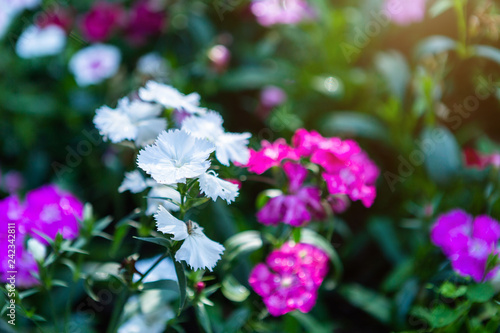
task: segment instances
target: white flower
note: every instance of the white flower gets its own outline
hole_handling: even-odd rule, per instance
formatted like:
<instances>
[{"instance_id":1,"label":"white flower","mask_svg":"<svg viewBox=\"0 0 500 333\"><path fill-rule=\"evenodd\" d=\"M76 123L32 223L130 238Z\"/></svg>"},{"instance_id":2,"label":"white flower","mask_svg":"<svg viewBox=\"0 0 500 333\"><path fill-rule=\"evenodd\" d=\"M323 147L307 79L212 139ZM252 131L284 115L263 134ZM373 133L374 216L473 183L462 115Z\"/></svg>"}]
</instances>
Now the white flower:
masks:
<instances>
[{"instance_id":1,"label":"white flower","mask_svg":"<svg viewBox=\"0 0 500 333\"><path fill-rule=\"evenodd\" d=\"M76 82L80 86L86 86L99 83L115 75L118 71L121 59L121 55L119 49L115 46L100 44L94 44L83 49L74 54L69 63L69 69L74 74Z\"/></svg>"},{"instance_id":2,"label":"white flower","mask_svg":"<svg viewBox=\"0 0 500 333\"><path fill-rule=\"evenodd\" d=\"M145 148L141 150L137 159L139 167L148 173L160 184L172 184L186 181L186 178L195 178L204 173L210 166L209 156L216 149L210 142L196 138L184 131L178 130L170 130L168 131L163 131L158 137L154 145Z\"/></svg>"},{"instance_id":3,"label":"white flower","mask_svg":"<svg viewBox=\"0 0 500 333\"><path fill-rule=\"evenodd\" d=\"M162 199L153 199L156 198L167 198L172 200L180 204L181 198L180 193L176 190L169 186L156 184L158 185L153 186L151 190L148 194L147 204L146 215L152 215L157 212L158 208L162 206L170 211L179 211L180 207L172 202Z\"/></svg>"},{"instance_id":4,"label":"white flower","mask_svg":"<svg viewBox=\"0 0 500 333\"><path fill-rule=\"evenodd\" d=\"M5 9L7 10L4 10L0 11L0 39L6 34L15 14L10 10ZM3 4L1 0L0 1L0 8L2 8Z\"/></svg>"},{"instance_id":5,"label":"white flower","mask_svg":"<svg viewBox=\"0 0 500 333\"><path fill-rule=\"evenodd\" d=\"M144 75L155 77L155 78L167 76L168 70L168 66L166 61L159 53L153 52L145 55L140 58L137 63L137 68L136 66L137 71Z\"/></svg>"},{"instance_id":6,"label":"white flower","mask_svg":"<svg viewBox=\"0 0 500 333\"><path fill-rule=\"evenodd\" d=\"M41 4L42 0L0 0L0 8L2 12L4 12L8 11L14 14L20 13L22 11L26 9L33 9Z\"/></svg>"},{"instance_id":7,"label":"white flower","mask_svg":"<svg viewBox=\"0 0 500 333\"><path fill-rule=\"evenodd\" d=\"M46 256L46 249L45 245L40 242L36 239L34 238L30 238L27 243L27 248L29 253L30 252L35 260L39 262L43 262Z\"/></svg>"},{"instance_id":8,"label":"white flower","mask_svg":"<svg viewBox=\"0 0 500 333\"><path fill-rule=\"evenodd\" d=\"M118 190L121 194L127 190L133 193L139 193L143 191L147 188L157 183L151 179L147 179L143 176L139 170L133 170L135 171L125 173L124 179Z\"/></svg>"},{"instance_id":9,"label":"white flower","mask_svg":"<svg viewBox=\"0 0 500 333\"><path fill-rule=\"evenodd\" d=\"M241 164L247 164L249 157L249 151L247 147L251 133L226 133L222 125L223 121L221 115L214 111L208 111L205 115L189 117L182 122L182 129L191 134L199 138L207 139L216 146L216 159L222 164L228 166L230 161L237 162Z\"/></svg>"},{"instance_id":10,"label":"white flower","mask_svg":"<svg viewBox=\"0 0 500 333\"><path fill-rule=\"evenodd\" d=\"M56 25L50 25L44 28L41 28L34 25L31 25L22 33L17 42L16 47L16 52L18 56L25 59L32 58L54 55L61 53L65 47L66 41L66 32L60 27Z\"/></svg>"},{"instance_id":11,"label":"white flower","mask_svg":"<svg viewBox=\"0 0 500 333\"><path fill-rule=\"evenodd\" d=\"M192 93L188 95L185 95L181 93L176 89L171 86L152 81L148 81L145 86L139 90L139 95L142 100L156 102L167 108L177 109L181 109L191 113L203 113L204 109L199 107L200 97L197 93Z\"/></svg>"},{"instance_id":12,"label":"white flower","mask_svg":"<svg viewBox=\"0 0 500 333\"><path fill-rule=\"evenodd\" d=\"M163 280L172 280L177 281L177 277L173 261L169 257L162 259L162 261L141 281L145 283L149 282L153 282ZM135 263L135 268L143 274L159 259L160 255L151 258L145 259L140 260ZM135 273L133 277L133 281L137 282L140 278L139 274Z\"/></svg>"},{"instance_id":13,"label":"white flower","mask_svg":"<svg viewBox=\"0 0 500 333\"><path fill-rule=\"evenodd\" d=\"M166 129L167 125L167 121L163 118L158 118L162 111L160 106L137 100L131 101L125 97L120 100L116 109L112 109L106 106L104 106L98 109L94 118L94 123L96 127L105 138L109 138L114 144L125 140L134 140L138 146L142 146L152 143L159 133Z\"/></svg>"},{"instance_id":14,"label":"white flower","mask_svg":"<svg viewBox=\"0 0 500 333\"><path fill-rule=\"evenodd\" d=\"M234 201L238 194L238 185L232 183L228 181L218 178L214 171L209 171L199 177L200 188L203 193L214 201L219 197L227 201L228 204Z\"/></svg>"},{"instance_id":15,"label":"white flower","mask_svg":"<svg viewBox=\"0 0 500 333\"><path fill-rule=\"evenodd\" d=\"M182 245L177 252L175 256L176 261L180 261L184 260L193 270L206 269L212 271L224 251L224 247L220 244L210 239L203 233L203 229L197 223L190 221L187 224L171 215L169 212L161 206L155 217L158 229L161 232L173 235L172 239L177 241L184 240Z\"/></svg>"}]
</instances>

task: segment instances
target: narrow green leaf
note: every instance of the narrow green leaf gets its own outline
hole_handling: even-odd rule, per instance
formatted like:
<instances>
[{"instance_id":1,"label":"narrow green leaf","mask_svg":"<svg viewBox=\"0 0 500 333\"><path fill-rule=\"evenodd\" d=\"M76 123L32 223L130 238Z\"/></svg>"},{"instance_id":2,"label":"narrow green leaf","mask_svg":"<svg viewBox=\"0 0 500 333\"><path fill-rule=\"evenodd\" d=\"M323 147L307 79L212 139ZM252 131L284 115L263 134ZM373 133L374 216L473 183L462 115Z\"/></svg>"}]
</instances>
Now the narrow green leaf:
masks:
<instances>
[{"instance_id":1,"label":"narrow green leaf","mask_svg":"<svg viewBox=\"0 0 500 333\"><path fill-rule=\"evenodd\" d=\"M174 255L171 250L170 252L169 250L169 254L171 258L174 263L175 268L178 282L178 286L180 295L179 304L178 314L179 316L184 307L187 295L187 282L184 268L183 264L177 261L176 260Z\"/></svg>"},{"instance_id":2,"label":"narrow green leaf","mask_svg":"<svg viewBox=\"0 0 500 333\"><path fill-rule=\"evenodd\" d=\"M134 236L133 238L143 241L159 245L163 246L169 249L171 245L171 243L168 239L164 238L152 237L136 237Z\"/></svg>"},{"instance_id":3,"label":"narrow green leaf","mask_svg":"<svg viewBox=\"0 0 500 333\"><path fill-rule=\"evenodd\" d=\"M242 302L246 300L250 294L250 291L242 285L231 275L227 275L224 279L222 283L222 292L226 298L234 302Z\"/></svg>"}]
</instances>

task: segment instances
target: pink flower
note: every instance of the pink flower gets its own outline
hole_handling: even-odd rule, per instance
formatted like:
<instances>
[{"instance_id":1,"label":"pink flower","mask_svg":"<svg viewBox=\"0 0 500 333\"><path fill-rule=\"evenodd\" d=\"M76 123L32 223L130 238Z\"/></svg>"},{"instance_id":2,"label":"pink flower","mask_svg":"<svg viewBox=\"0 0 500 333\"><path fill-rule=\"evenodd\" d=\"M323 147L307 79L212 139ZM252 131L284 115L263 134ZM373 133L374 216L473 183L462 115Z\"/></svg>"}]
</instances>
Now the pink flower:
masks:
<instances>
[{"instance_id":1,"label":"pink flower","mask_svg":"<svg viewBox=\"0 0 500 333\"><path fill-rule=\"evenodd\" d=\"M287 162L282 166L289 180L289 194L285 195L281 195L270 199L262 209L257 214L258 221L266 225L277 224L282 222L297 227L301 226L313 219L321 219L325 218L326 214L321 202L321 190L313 186L302 186L307 176L307 169L299 164L291 162Z\"/></svg>"},{"instance_id":2,"label":"pink flower","mask_svg":"<svg viewBox=\"0 0 500 333\"><path fill-rule=\"evenodd\" d=\"M274 86L266 86L261 92L260 97L260 101L263 106L267 108L273 108L282 104L286 101L287 97L286 93L281 88Z\"/></svg>"},{"instance_id":3,"label":"pink flower","mask_svg":"<svg viewBox=\"0 0 500 333\"><path fill-rule=\"evenodd\" d=\"M56 7L48 11L44 11L37 13L35 21L37 26L41 28L45 28L51 25L57 25L63 29L67 32L69 32L73 23L73 16L71 12L67 10L62 7Z\"/></svg>"},{"instance_id":4,"label":"pink flower","mask_svg":"<svg viewBox=\"0 0 500 333\"><path fill-rule=\"evenodd\" d=\"M465 163L467 167L475 167L479 169L484 169L490 166L496 168L500 168L500 153L486 154L482 154L475 150L471 148L466 148L464 151L464 155Z\"/></svg>"},{"instance_id":5,"label":"pink flower","mask_svg":"<svg viewBox=\"0 0 500 333\"><path fill-rule=\"evenodd\" d=\"M40 283L31 273L37 274L39 270L36 262L32 255L24 248L24 243L25 235L20 227L23 216L23 209L17 197L11 196L0 201L0 221L2 221L2 229L0 233L0 247L2 255L0 266L0 280L6 284L10 276L9 271L17 271L16 276L16 286L23 288L27 288ZM15 249L15 255L8 251Z\"/></svg>"},{"instance_id":6,"label":"pink flower","mask_svg":"<svg viewBox=\"0 0 500 333\"><path fill-rule=\"evenodd\" d=\"M105 2L97 2L83 18L81 22L81 29L85 38L86 38L91 42L102 42L108 40L113 32L122 25L124 17L124 11L120 4Z\"/></svg>"},{"instance_id":7,"label":"pink flower","mask_svg":"<svg viewBox=\"0 0 500 333\"><path fill-rule=\"evenodd\" d=\"M213 68L215 72L220 73L224 72L227 68L229 64L231 57L231 53L227 47L219 44L212 47L208 52L208 57L211 63L211 67Z\"/></svg>"},{"instance_id":8,"label":"pink flower","mask_svg":"<svg viewBox=\"0 0 500 333\"><path fill-rule=\"evenodd\" d=\"M48 243L45 239L36 233L38 231L48 236L49 238L54 239L59 232L66 239L73 239L78 236L80 226L79 222L83 217L83 205L77 198L53 185L48 185L29 192L26 197L25 206L26 208L23 215L25 222L24 227L27 232L44 244Z\"/></svg>"},{"instance_id":9,"label":"pink flower","mask_svg":"<svg viewBox=\"0 0 500 333\"><path fill-rule=\"evenodd\" d=\"M167 19L166 12L164 7L155 3L155 1L141 0L134 4L131 10L126 31L127 35L134 44L143 44L148 37L160 34L164 27Z\"/></svg>"},{"instance_id":10,"label":"pink flower","mask_svg":"<svg viewBox=\"0 0 500 333\"><path fill-rule=\"evenodd\" d=\"M435 245L440 247L447 257L451 260L453 269L461 275L467 276L471 276L476 282L480 282L484 279L491 279L496 271L496 269L486 273L488 257L492 254L499 253L497 249L500 236L500 225L497 221L486 215L479 216L474 218L458 208L440 216L433 225L431 231L431 240Z\"/></svg>"},{"instance_id":11,"label":"pink flower","mask_svg":"<svg viewBox=\"0 0 500 333\"><path fill-rule=\"evenodd\" d=\"M406 25L422 21L425 17L426 9L426 0L386 0L384 4L384 10L391 20L395 23L399 25Z\"/></svg>"},{"instance_id":12,"label":"pink flower","mask_svg":"<svg viewBox=\"0 0 500 333\"><path fill-rule=\"evenodd\" d=\"M262 141L262 147L258 152L250 148L250 158L248 163L246 166L251 173L262 174L270 168L281 165L282 161L287 159L292 160L299 160L300 158L293 148L287 145L286 141L283 139L279 139L272 143L266 141Z\"/></svg>"},{"instance_id":13,"label":"pink flower","mask_svg":"<svg viewBox=\"0 0 500 333\"><path fill-rule=\"evenodd\" d=\"M312 9L305 0L253 0L250 6L251 11L256 16L258 23L264 26L269 26L277 24L296 24L302 21L314 18L314 14Z\"/></svg>"},{"instance_id":14,"label":"pink flower","mask_svg":"<svg viewBox=\"0 0 500 333\"><path fill-rule=\"evenodd\" d=\"M263 297L263 300L270 314L274 316L281 316L291 311L298 310L305 313L309 312L314 306L317 298L317 292L322 282L328 271L328 257L323 251L311 245L307 244L289 242L285 244L279 249L272 252L266 260L266 264L262 263L255 266L250 275L249 279L249 283L256 293Z\"/></svg>"}]
</instances>

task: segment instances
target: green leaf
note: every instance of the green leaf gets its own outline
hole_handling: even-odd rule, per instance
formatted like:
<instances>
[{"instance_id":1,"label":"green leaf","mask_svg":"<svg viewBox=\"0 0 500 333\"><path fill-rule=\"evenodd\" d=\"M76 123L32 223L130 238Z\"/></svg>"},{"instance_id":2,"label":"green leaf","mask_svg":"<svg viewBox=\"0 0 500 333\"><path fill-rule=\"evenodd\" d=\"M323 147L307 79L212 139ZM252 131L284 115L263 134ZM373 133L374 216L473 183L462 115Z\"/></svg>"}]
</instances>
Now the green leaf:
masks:
<instances>
[{"instance_id":1,"label":"green leaf","mask_svg":"<svg viewBox=\"0 0 500 333\"><path fill-rule=\"evenodd\" d=\"M301 239L301 228L294 228L292 233L293 241L296 243L300 243Z\"/></svg>"},{"instance_id":2,"label":"green leaf","mask_svg":"<svg viewBox=\"0 0 500 333\"><path fill-rule=\"evenodd\" d=\"M259 232L255 231L246 231L237 234L227 240L224 244L226 249L226 253L224 259L229 262L233 260L238 256L242 254L252 252L262 247L263 245L263 241Z\"/></svg>"},{"instance_id":3,"label":"green leaf","mask_svg":"<svg viewBox=\"0 0 500 333\"><path fill-rule=\"evenodd\" d=\"M398 263L404 260L405 256L398 237L394 226L394 222L387 218L381 217L374 217L370 219L368 225L368 229L373 238L378 244L387 259L388 259L394 263Z\"/></svg>"},{"instance_id":4,"label":"green leaf","mask_svg":"<svg viewBox=\"0 0 500 333\"><path fill-rule=\"evenodd\" d=\"M392 307L390 300L374 291L356 284L348 284L340 287L339 290L340 294L353 305L363 310L383 323L388 323L390 322Z\"/></svg>"},{"instance_id":5,"label":"green leaf","mask_svg":"<svg viewBox=\"0 0 500 333\"><path fill-rule=\"evenodd\" d=\"M176 281L172 280L160 280L156 281L143 283L143 290L161 289L166 290L174 291L179 294L180 289L178 284Z\"/></svg>"},{"instance_id":6,"label":"green leaf","mask_svg":"<svg viewBox=\"0 0 500 333\"><path fill-rule=\"evenodd\" d=\"M202 326L207 333L211 333L212 331L210 320L205 308L205 305L201 303L198 303L196 307L196 313L199 321Z\"/></svg>"},{"instance_id":7,"label":"green leaf","mask_svg":"<svg viewBox=\"0 0 500 333\"><path fill-rule=\"evenodd\" d=\"M174 255L171 250L170 252L169 250L169 254L174 264L176 272L178 282L178 286L180 295L179 303L178 316L181 313L184 307L186 299L187 293L187 281L183 264L177 261L176 260Z\"/></svg>"},{"instance_id":8,"label":"green leaf","mask_svg":"<svg viewBox=\"0 0 500 333\"><path fill-rule=\"evenodd\" d=\"M243 327L250 317L251 313L250 309L242 308L233 312L230 316L225 322L225 324L222 330L222 333L233 333L240 332L242 327Z\"/></svg>"},{"instance_id":9,"label":"green leaf","mask_svg":"<svg viewBox=\"0 0 500 333\"><path fill-rule=\"evenodd\" d=\"M222 286L221 290L224 296L228 299L234 302L242 302L246 300L250 294L250 291L236 280L233 275L227 275L222 282Z\"/></svg>"},{"instance_id":10,"label":"green leaf","mask_svg":"<svg viewBox=\"0 0 500 333\"><path fill-rule=\"evenodd\" d=\"M425 156L424 163L429 177L435 182L440 185L448 185L458 174L462 165L462 157L461 150L453 134L446 128L439 126L434 128L425 128L421 136L421 147L417 147L415 151L422 149Z\"/></svg>"},{"instance_id":11,"label":"green leaf","mask_svg":"<svg viewBox=\"0 0 500 333\"><path fill-rule=\"evenodd\" d=\"M486 58L495 62L500 65L500 49L491 46L483 45L474 45L473 48L476 56Z\"/></svg>"},{"instance_id":12,"label":"green leaf","mask_svg":"<svg viewBox=\"0 0 500 333\"><path fill-rule=\"evenodd\" d=\"M375 65L377 69L382 75L387 83L392 94L398 97L400 101L403 101L406 93L406 89L410 79L411 78L410 69L406 60L402 54L396 51L391 51L389 52L380 52L375 57Z\"/></svg>"},{"instance_id":13,"label":"green leaf","mask_svg":"<svg viewBox=\"0 0 500 333\"><path fill-rule=\"evenodd\" d=\"M461 285L462 286L457 286L451 282L447 281L441 285L439 289L439 293L445 297L453 299L455 299L462 296L466 294L467 290L467 286Z\"/></svg>"},{"instance_id":14,"label":"green leaf","mask_svg":"<svg viewBox=\"0 0 500 333\"><path fill-rule=\"evenodd\" d=\"M447 10L453 7L453 5L454 5L452 0L437 0L432 6L429 10L430 16L434 18L440 15L446 11Z\"/></svg>"},{"instance_id":15,"label":"green leaf","mask_svg":"<svg viewBox=\"0 0 500 333\"><path fill-rule=\"evenodd\" d=\"M171 243L168 239L164 238L152 237L136 237L134 236L133 238L143 241L159 245L163 246L169 249L170 249Z\"/></svg>"},{"instance_id":16,"label":"green leaf","mask_svg":"<svg viewBox=\"0 0 500 333\"><path fill-rule=\"evenodd\" d=\"M334 331L333 325L329 323L325 323L317 321L312 315L298 311L294 311L289 313L290 317L291 316L299 322L306 332L325 333L329 333Z\"/></svg>"},{"instance_id":17,"label":"green leaf","mask_svg":"<svg viewBox=\"0 0 500 333\"><path fill-rule=\"evenodd\" d=\"M322 119L319 125L321 131L326 135L333 136L337 136L341 134L380 140L384 141L388 141L388 131L384 124L375 117L371 115L361 113L352 111L343 111L339 112L335 111Z\"/></svg>"},{"instance_id":18,"label":"green leaf","mask_svg":"<svg viewBox=\"0 0 500 333\"><path fill-rule=\"evenodd\" d=\"M481 283L483 284L478 284L470 285L467 290L466 295L466 296L470 301L478 303L482 303L486 302L491 299L495 295L495 291L491 284L487 283Z\"/></svg>"},{"instance_id":19,"label":"green leaf","mask_svg":"<svg viewBox=\"0 0 500 333\"><path fill-rule=\"evenodd\" d=\"M437 36L432 36L425 39L420 42L416 47L415 56L417 59L427 55L440 53L449 51L457 49L457 42L449 37L436 35Z\"/></svg>"},{"instance_id":20,"label":"green leaf","mask_svg":"<svg viewBox=\"0 0 500 333\"><path fill-rule=\"evenodd\" d=\"M470 307L470 303L465 303L453 309L449 308L446 304L439 304L431 310L419 306L412 308L411 314L416 317L423 319L429 323L433 328L438 328L445 327L452 324L456 321L468 311Z\"/></svg>"}]
</instances>

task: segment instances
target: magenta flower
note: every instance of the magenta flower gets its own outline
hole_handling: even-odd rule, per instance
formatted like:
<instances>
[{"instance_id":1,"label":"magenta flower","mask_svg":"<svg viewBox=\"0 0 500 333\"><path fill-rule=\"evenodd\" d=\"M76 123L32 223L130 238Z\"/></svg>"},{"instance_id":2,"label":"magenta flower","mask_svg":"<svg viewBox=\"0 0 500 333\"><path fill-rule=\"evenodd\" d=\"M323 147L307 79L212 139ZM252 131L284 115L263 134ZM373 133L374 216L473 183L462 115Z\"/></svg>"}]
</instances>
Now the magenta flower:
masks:
<instances>
[{"instance_id":1,"label":"magenta flower","mask_svg":"<svg viewBox=\"0 0 500 333\"><path fill-rule=\"evenodd\" d=\"M314 18L314 13L312 9L305 0L253 0L250 6L251 11L255 16L260 25L269 26L277 24L296 24L302 21Z\"/></svg>"},{"instance_id":2,"label":"magenta flower","mask_svg":"<svg viewBox=\"0 0 500 333\"><path fill-rule=\"evenodd\" d=\"M36 16L35 21L36 25L41 28L45 28L51 25L57 25L63 29L67 32L69 32L73 23L73 17L72 13L68 10L62 7L56 7L49 10L39 12Z\"/></svg>"},{"instance_id":3,"label":"magenta flower","mask_svg":"<svg viewBox=\"0 0 500 333\"><path fill-rule=\"evenodd\" d=\"M390 19L395 23L399 25L408 25L412 23L420 22L425 18L426 8L426 0L386 0L384 4L384 10Z\"/></svg>"},{"instance_id":4,"label":"magenta flower","mask_svg":"<svg viewBox=\"0 0 500 333\"><path fill-rule=\"evenodd\" d=\"M24 247L24 240L26 235L22 231L21 225L23 222L23 209L17 197L11 196L0 201L0 221L2 221L2 229L0 233L0 246L1 250L0 277L0 282L8 283L11 273L7 272L15 271L16 280L15 285L25 289L40 283L31 273L39 274L38 266L32 254L27 251ZM15 256L12 252L13 248L15 248ZM14 223L13 228L9 227Z\"/></svg>"},{"instance_id":5,"label":"magenta flower","mask_svg":"<svg viewBox=\"0 0 500 333\"><path fill-rule=\"evenodd\" d=\"M105 2L97 2L83 18L81 22L81 29L85 38L86 38L91 42L102 42L108 40L113 32L122 25L124 18L124 11L120 4Z\"/></svg>"},{"instance_id":6,"label":"magenta flower","mask_svg":"<svg viewBox=\"0 0 500 333\"><path fill-rule=\"evenodd\" d=\"M486 272L488 257L492 254L500 253L497 249L500 236L500 225L497 221L486 215L482 215L474 218L458 208L440 216L433 225L431 231L431 241L437 246L439 246L451 262L454 270L461 275L471 277L477 282L489 279L493 277L497 269Z\"/></svg>"},{"instance_id":7,"label":"magenta flower","mask_svg":"<svg viewBox=\"0 0 500 333\"><path fill-rule=\"evenodd\" d=\"M322 282L328 271L328 257L323 251L311 245L307 244L288 242L279 249L273 251L266 260L266 264L262 263L255 266L250 275L249 279L249 283L256 293L261 296L270 314L274 316L281 316L291 311L298 310L305 313L309 312L314 306L317 298L317 292Z\"/></svg>"},{"instance_id":8,"label":"magenta flower","mask_svg":"<svg viewBox=\"0 0 500 333\"><path fill-rule=\"evenodd\" d=\"M321 219L325 218L326 214L321 202L321 190L314 186L302 186L307 176L307 169L299 164L291 162L287 162L282 166L289 180L288 194L275 197L270 199L265 205L257 214L257 218L259 222L268 225L277 224L282 222L297 227L301 226L313 219Z\"/></svg>"},{"instance_id":9,"label":"magenta flower","mask_svg":"<svg viewBox=\"0 0 500 333\"><path fill-rule=\"evenodd\" d=\"M80 226L79 222L83 217L83 205L77 198L53 185L47 185L30 192L26 195L24 216L25 222L23 226L27 232L44 244L48 243L45 239L36 233L38 231L48 236L49 238L54 239L59 232L66 239L73 239L78 236Z\"/></svg>"},{"instance_id":10,"label":"magenta flower","mask_svg":"<svg viewBox=\"0 0 500 333\"><path fill-rule=\"evenodd\" d=\"M467 167L474 167L482 170L490 166L495 167L493 168L500 169L500 153L483 154L471 148L464 149L464 155L465 163Z\"/></svg>"},{"instance_id":11,"label":"magenta flower","mask_svg":"<svg viewBox=\"0 0 500 333\"><path fill-rule=\"evenodd\" d=\"M146 0L137 1L132 8L130 13L126 31L127 35L132 42L136 44L143 44L148 37L160 34L165 25L167 17L165 9L157 4L158 2Z\"/></svg>"},{"instance_id":12,"label":"magenta flower","mask_svg":"<svg viewBox=\"0 0 500 333\"><path fill-rule=\"evenodd\" d=\"M272 143L266 141L262 141L262 147L258 152L250 148L250 157L247 166L249 171L258 174L262 174L270 168L281 165L284 160L298 160L300 158L293 148L287 145L286 141L283 139L279 139Z\"/></svg>"}]
</instances>

